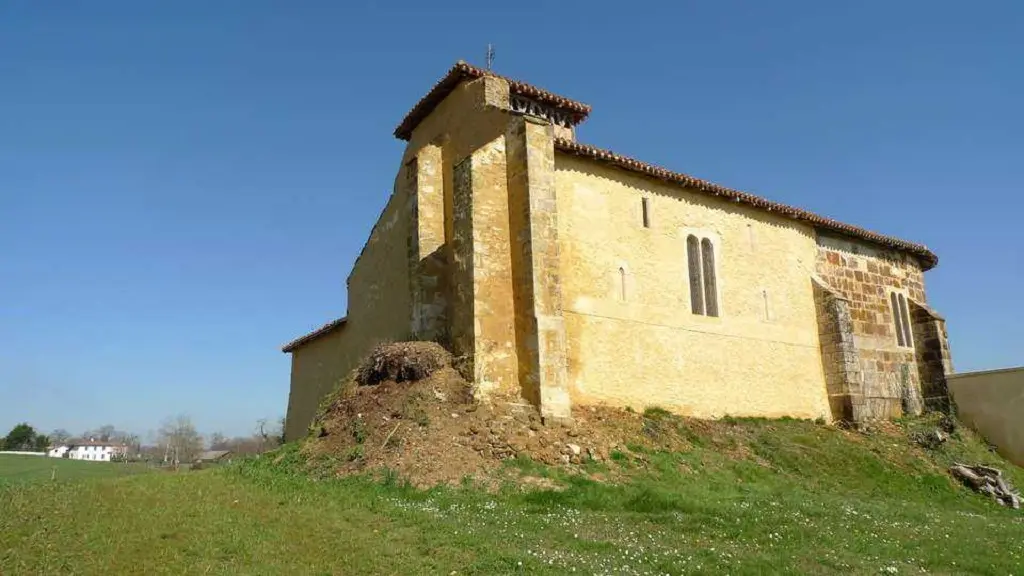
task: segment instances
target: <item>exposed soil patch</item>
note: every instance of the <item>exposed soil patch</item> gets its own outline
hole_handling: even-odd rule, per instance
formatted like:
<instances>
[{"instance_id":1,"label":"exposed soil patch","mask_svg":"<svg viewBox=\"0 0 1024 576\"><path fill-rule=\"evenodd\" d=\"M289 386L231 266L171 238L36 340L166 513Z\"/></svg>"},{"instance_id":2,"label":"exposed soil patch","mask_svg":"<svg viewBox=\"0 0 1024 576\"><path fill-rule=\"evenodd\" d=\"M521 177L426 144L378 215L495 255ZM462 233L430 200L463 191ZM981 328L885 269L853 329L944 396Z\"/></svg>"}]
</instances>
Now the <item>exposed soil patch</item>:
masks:
<instances>
[{"instance_id":1,"label":"exposed soil patch","mask_svg":"<svg viewBox=\"0 0 1024 576\"><path fill-rule=\"evenodd\" d=\"M380 346L366 361L325 403L303 452L314 462L328 466L332 472L342 475L389 468L419 487L462 482L468 477L487 486L510 478L507 474L495 474L507 460L519 458L584 473L586 464L628 459L643 466L645 449L687 451L697 442L712 444L737 457L768 465L747 447L740 428L725 422L681 418L655 408L640 414L628 409L597 406L576 407L571 421L544 421L534 407L518 397L492 397L485 403L474 399L471 386L452 368L450 356L434 343L407 342ZM595 480L614 479L615 467L590 476ZM540 481L526 474L514 480L528 484Z\"/></svg>"}]
</instances>

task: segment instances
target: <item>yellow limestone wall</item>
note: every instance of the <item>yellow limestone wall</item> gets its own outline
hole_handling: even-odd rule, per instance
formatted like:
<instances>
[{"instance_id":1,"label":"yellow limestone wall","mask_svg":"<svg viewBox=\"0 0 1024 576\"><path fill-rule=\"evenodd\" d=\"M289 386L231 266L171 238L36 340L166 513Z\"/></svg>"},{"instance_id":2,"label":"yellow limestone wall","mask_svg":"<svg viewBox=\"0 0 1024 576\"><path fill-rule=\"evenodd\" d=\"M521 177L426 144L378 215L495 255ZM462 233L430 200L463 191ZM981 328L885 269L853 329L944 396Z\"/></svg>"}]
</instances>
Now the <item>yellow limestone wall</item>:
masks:
<instances>
[{"instance_id":1,"label":"yellow limestone wall","mask_svg":"<svg viewBox=\"0 0 1024 576\"><path fill-rule=\"evenodd\" d=\"M474 380L488 388L516 388L514 337L510 321L512 306L507 203L501 204L507 187L504 164L504 142L509 94L507 83L496 78L482 78L459 86L415 129L403 155L392 193L348 279L348 320L344 328L294 349L286 437L292 439L304 436L322 397L355 368L362 357L377 343L412 338L437 338L447 331L464 336L462 353L474 355ZM461 163L479 190L468 190L463 209L472 211L477 223L463 217L463 248L462 270L469 274L469 306L452 307L450 303L458 295L450 280L458 275L455 204L453 199L455 167ZM474 252L473 247L493 244L495 249Z\"/></svg>"},{"instance_id":2,"label":"yellow limestone wall","mask_svg":"<svg viewBox=\"0 0 1024 576\"><path fill-rule=\"evenodd\" d=\"M814 230L784 219L568 155L555 154L562 293L568 350L568 379L573 405L600 402L643 408L651 405L698 417L743 416L830 418L822 368L811 280L817 251ZM720 318L691 314L685 241L689 231L711 238L715 245ZM649 198L651 228L642 226L641 198ZM626 270L626 295L621 299L619 269Z\"/></svg>"},{"instance_id":3,"label":"yellow limestone wall","mask_svg":"<svg viewBox=\"0 0 1024 576\"><path fill-rule=\"evenodd\" d=\"M410 329L411 306L410 283L408 260L408 239L410 232L409 195L407 190L400 188L395 190L374 228L348 279L348 319L346 329L351 328L361 336L357 340L377 342L387 339L400 339L408 336Z\"/></svg>"},{"instance_id":4,"label":"yellow limestone wall","mask_svg":"<svg viewBox=\"0 0 1024 576\"><path fill-rule=\"evenodd\" d=\"M345 352L345 331L348 327L343 327L300 346L291 353L291 384L286 421L285 437L288 442L305 436L318 407L321 398L332 390L342 375L348 373L353 366Z\"/></svg>"},{"instance_id":5,"label":"yellow limestone wall","mask_svg":"<svg viewBox=\"0 0 1024 576\"><path fill-rule=\"evenodd\" d=\"M560 264L553 137L555 131L549 123L534 118L518 116L510 119L506 140L511 251L512 255L512 289L515 308L514 324L521 396L539 408L544 417L564 418L570 416L571 409L566 376L566 338L560 281Z\"/></svg>"},{"instance_id":6,"label":"yellow limestone wall","mask_svg":"<svg viewBox=\"0 0 1024 576\"><path fill-rule=\"evenodd\" d=\"M397 186L382 212L348 278L348 316L344 327L303 344L292 351L292 370L287 421L286 439L291 440L303 436L311 423L321 400L340 380L348 375L372 347L381 342L408 339L411 333L413 295L409 261L411 250L409 238L412 231L410 191L406 186Z\"/></svg>"},{"instance_id":7,"label":"yellow limestone wall","mask_svg":"<svg viewBox=\"0 0 1024 576\"><path fill-rule=\"evenodd\" d=\"M393 192L349 278L348 324L342 329L299 347L293 354L292 396L289 407L289 439L304 434L322 396L353 368L370 347L383 340L444 337L466 358L479 392L518 391L550 417L569 415L571 406L599 402L643 408L656 405L687 415L710 417L729 415L829 417L812 286L817 250L814 230L796 222L555 151L552 137L565 131L508 112L509 86L500 79L486 77L460 85L414 130L402 159ZM685 241L690 232L714 241L720 318L691 315ZM650 227L644 227L640 209L645 196L650 208ZM626 294L621 294L620 268L626 272Z\"/></svg>"}]
</instances>

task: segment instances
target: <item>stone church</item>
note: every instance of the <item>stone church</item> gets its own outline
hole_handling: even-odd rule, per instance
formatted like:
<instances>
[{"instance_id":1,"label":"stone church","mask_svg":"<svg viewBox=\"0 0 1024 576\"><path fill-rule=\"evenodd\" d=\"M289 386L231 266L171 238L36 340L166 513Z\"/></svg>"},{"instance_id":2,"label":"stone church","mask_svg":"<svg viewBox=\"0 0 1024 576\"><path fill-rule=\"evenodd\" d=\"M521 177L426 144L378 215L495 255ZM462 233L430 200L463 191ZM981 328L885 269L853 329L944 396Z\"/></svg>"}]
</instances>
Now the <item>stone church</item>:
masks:
<instances>
[{"instance_id":1,"label":"stone church","mask_svg":"<svg viewBox=\"0 0 1024 576\"><path fill-rule=\"evenodd\" d=\"M947 406L946 376L952 369L944 322L927 304L923 273L937 265L937 256L924 246L861 228L576 141L576 128L592 110L585 104L459 61L407 114L393 134L407 143L390 196L347 280L349 313L284 346L292 362L286 436L290 441L305 434L321 399L380 341L441 340L461 357L480 397L512 394L536 406L545 417L571 417L573 407L597 403L642 408L655 405L692 417L751 416L868 420Z\"/></svg>"}]
</instances>

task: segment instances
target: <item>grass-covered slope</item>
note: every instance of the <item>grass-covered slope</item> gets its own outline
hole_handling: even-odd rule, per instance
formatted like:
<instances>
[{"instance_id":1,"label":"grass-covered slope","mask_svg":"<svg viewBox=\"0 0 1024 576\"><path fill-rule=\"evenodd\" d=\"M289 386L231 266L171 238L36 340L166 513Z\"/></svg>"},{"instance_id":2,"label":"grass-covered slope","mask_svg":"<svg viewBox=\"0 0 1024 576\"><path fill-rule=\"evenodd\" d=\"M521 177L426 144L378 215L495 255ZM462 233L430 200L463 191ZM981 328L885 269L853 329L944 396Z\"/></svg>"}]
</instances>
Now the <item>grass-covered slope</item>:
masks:
<instances>
[{"instance_id":1,"label":"grass-covered slope","mask_svg":"<svg viewBox=\"0 0 1024 576\"><path fill-rule=\"evenodd\" d=\"M133 474L146 471L146 466L133 464L102 462L95 462L27 455L0 454L0 484L48 481L55 479L59 481L76 480L87 478L103 478Z\"/></svg>"},{"instance_id":2,"label":"grass-covered slope","mask_svg":"<svg viewBox=\"0 0 1024 576\"><path fill-rule=\"evenodd\" d=\"M944 471L950 461L984 462L1003 468L1014 485L1024 487L1022 471L1005 463L970 433L962 430L933 452L919 447L907 435L915 428L932 429L934 421L906 422L864 435L800 421L740 421L705 423L681 420L653 411L644 419L645 436L682 435L687 447L665 453L636 442L612 453L607 461L572 467L548 467L523 459L510 461L504 474L520 477L517 484L495 494L468 487L413 491L393 475L332 479L310 475L310 463L294 445L274 455L218 470L65 483L6 486L0 494L0 574L198 573L215 574L496 574L862 573L1015 574L1024 566L1024 513L1003 508L954 484ZM523 476L533 485L554 488L523 490Z\"/></svg>"}]
</instances>

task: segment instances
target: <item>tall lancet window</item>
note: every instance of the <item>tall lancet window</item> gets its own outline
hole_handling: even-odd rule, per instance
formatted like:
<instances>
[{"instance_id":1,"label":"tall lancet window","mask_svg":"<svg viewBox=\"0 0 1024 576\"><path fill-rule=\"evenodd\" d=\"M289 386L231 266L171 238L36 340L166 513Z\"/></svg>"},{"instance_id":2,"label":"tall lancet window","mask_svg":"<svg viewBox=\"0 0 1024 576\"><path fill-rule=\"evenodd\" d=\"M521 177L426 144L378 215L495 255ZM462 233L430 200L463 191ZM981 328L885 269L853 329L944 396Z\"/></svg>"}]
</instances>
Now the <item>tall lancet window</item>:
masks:
<instances>
[{"instance_id":1,"label":"tall lancet window","mask_svg":"<svg viewBox=\"0 0 1024 576\"><path fill-rule=\"evenodd\" d=\"M691 307L692 313L702 315L717 317L719 313L714 243L708 238L699 238L692 234L687 237L687 253Z\"/></svg>"}]
</instances>

